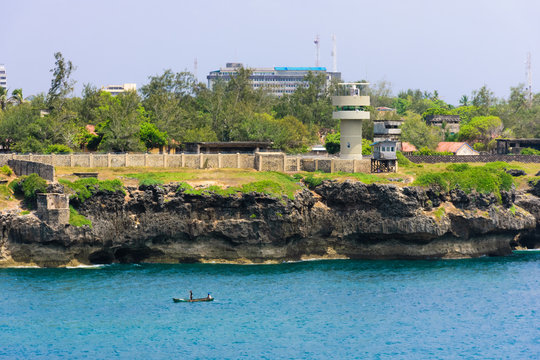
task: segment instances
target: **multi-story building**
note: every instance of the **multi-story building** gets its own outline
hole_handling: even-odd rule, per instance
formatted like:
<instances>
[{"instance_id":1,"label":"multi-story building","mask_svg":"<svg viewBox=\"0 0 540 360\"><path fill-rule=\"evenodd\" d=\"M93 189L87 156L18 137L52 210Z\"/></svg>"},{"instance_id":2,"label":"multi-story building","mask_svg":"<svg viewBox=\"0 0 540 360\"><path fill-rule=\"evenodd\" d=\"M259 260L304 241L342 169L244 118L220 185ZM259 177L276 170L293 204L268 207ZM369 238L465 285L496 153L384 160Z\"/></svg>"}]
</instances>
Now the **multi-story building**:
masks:
<instances>
[{"instance_id":1,"label":"multi-story building","mask_svg":"<svg viewBox=\"0 0 540 360\"><path fill-rule=\"evenodd\" d=\"M426 124L433 126L437 126L443 129L443 130L451 135L457 134L460 129L460 124L461 120L459 115L430 115L425 118Z\"/></svg>"},{"instance_id":2,"label":"multi-story building","mask_svg":"<svg viewBox=\"0 0 540 360\"><path fill-rule=\"evenodd\" d=\"M317 74L324 73L328 84L334 79L340 80L342 74L338 72L327 72L326 67L270 67L268 68L249 68L252 72L250 79L254 89L265 89L271 93L278 96L285 94L292 94L298 87L306 85L305 77L310 72ZM237 74L239 69L244 65L240 63L227 63L225 68L220 68L219 70L211 71L207 77L208 82L208 86L211 90L216 80L229 81L229 79Z\"/></svg>"},{"instance_id":3,"label":"multi-story building","mask_svg":"<svg viewBox=\"0 0 540 360\"><path fill-rule=\"evenodd\" d=\"M7 76L5 66L2 64L0 64L0 87L7 89Z\"/></svg>"},{"instance_id":4,"label":"multi-story building","mask_svg":"<svg viewBox=\"0 0 540 360\"><path fill-rule=\"evenodd\" d=\"M119 85L113 85L103 86L100 91L103 91L111 93L111 95L115 96L121 93L128 91L136 91L136 84L134 83L125 83L127 84Z\"/></svg>"},{"instance_id":5,"label":"multi-story building","mask_svg":"<svg viewBox=\"0 0 540 360\"><path fill-rule=\"evenodd\" d=\"M399 118L394 109L384 107L376 108L376 118L373 120L374 124L373 132L374 142L387 141L396 141L398 144L398 151L401 138L401 125L403 124L403 120Z\"/></svg>"}]
</instances>

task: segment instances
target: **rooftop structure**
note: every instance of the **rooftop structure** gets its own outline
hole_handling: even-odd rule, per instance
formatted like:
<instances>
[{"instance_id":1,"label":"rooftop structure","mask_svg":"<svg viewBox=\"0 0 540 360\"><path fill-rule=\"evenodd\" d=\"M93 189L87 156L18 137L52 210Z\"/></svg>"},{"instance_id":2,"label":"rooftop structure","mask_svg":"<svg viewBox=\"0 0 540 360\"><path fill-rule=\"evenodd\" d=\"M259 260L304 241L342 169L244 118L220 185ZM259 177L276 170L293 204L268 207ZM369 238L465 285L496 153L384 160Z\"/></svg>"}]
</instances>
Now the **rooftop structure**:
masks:
<instances>
[{"instance_id":1,"label":"rooftop structure","mask_svg":"<svg viewBox=\"0 0 540 360\"><path fill-rule=\"evenodd\" d=\"M540 139L536 138L520 138L516 139L496 139L497 145L497 154L508 154L510 153L519 154L523 148L531 148L540 151Z\"/></svg>"},{"instance_id":2,"label":"rooftop structure","mask_svg":"<svg viewBox=\"0 0 540 360\"><path fill-rule=\"evenodd\" d=\"M464 142L441 142L437 145L436 152L450 152L456 155L479 155L479 153L475 150L468 144Z\"/></svg>"},{"instance_id":3,"label":"rooftop structure","mask_svg":"<svg viewBox=\"0 0 540 360\"><path fill-rule=\"evenodd\" d=\"M414 152L418 150L417 149L413 144L406 142L401 142L401 150L405 155L405 153L409 154Z\"/></svg>"},{"instance_id":4,"label":"rooftop structure","mask_svg":"<svg viewBox=\"0 0 540 360\"><path fill-rule=\"evenodd\" d=\"M327 72L326 67L270 67L266 68L249 68L252 72L250 78L253 89L265 89L277 96L285 94L291 94L300 86L306 85L305 77L310 72L315 74L324 73L328 84L334 79L340 80L341 76L340 72ZM208 82L208 86L211 90L213 86L218 80L227 81L237 74L239 69L243 67L243 63L227 63L225 68L220 68L219 70L211 71L207 77Z\"/></svg>"},{"instance_id":5,"label":"rooftop structure","mask_svg":"<svg viewBox=\"0 0 540 360\"><path fill-rule=\"evenodd\" d=\"M389 140L385 140L381 141L378 141L371 144L373 151L373 155L371 161L371 172L396 172L398 164L397 163L397 154L396 154L398 142Z\"/></svg>"},{"instance_id":6,"label":"rooftop structure","mask_svg":"<svg viewBox=\"0 0 540 360\"><path fill-rule=\"evenodd\" d=\"M121 93L128 91L136 91L136 84L134 83L126 83L122 85L113 85L103 86L100 91L103 91L111 93L111 95L115 96Z\"/></svg>"},{"instance_id":7,"label":"rooftop structure","mask_svg":"<svg viewBox=\"0 0 540 360\"><path fill-rule=\"evenodd\" d=\"M428 115L425 120L427 125L437 126L442 128L451 135L457 134L459 132L461 119L460 119L459 115Z\"/></svg>"},{"instance_id":8,"label":"rooftop structure","mask_svg":"<svg viewBox=\"0 0 540 360\"><path fill-rule=\"evenodd\" d=\"M184 143L185 151L189 153L198 153L196 154L205 153L251 153L268 150L272 146L273 142L249 141L237 141L235 142L200 142Z\"/></svg>"},{"instance_id":9,"label":"rooftop structure","mask_svg":"<svg viewBox=\"0 0 540 360\"><path fill-rule=\"evenodd\" d=\"M366 90L369 83L341 83L336 86L335 94L332 98L332 104L334 107L333 118L341 120L340 127L340 141L341 145L340 152L340 157L346 159L362 159L362 120L368 120L370 117L370 113L367 107L370 105L370 98L367 94Z\"/></svg>"},{"instance_id":10,"label":"rooftop structure","mask_svg":"<svg viewBox=\"0 0 540 360\"><path fill-rule=\"evenodd\" d=\"M7 89L7 76L5 66L6 65L0 64L0 87Z\"/></svg>"}]
</instances>

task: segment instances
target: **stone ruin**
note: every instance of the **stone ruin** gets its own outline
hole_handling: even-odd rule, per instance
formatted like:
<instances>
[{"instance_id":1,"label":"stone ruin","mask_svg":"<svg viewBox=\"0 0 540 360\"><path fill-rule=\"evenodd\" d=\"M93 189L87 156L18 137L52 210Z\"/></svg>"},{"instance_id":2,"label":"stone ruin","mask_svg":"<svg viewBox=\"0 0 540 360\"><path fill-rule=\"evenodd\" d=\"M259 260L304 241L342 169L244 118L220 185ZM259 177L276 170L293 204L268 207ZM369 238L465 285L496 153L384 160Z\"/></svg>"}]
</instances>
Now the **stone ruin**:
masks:
<instances>
[{"instance_id":1,"label":"stone ruin","mask_svg":"<svg viewBox=\"0 0 540 360\"><path fill-rule=\"evenodd\" d=\"M37 209L36 214L40 219L50 225L64 225L69 224L70 213L69 204L69 199L68 195L57 193L47 193L45 194L41 193L37 195Z\"/></svg>"}]
</instances>

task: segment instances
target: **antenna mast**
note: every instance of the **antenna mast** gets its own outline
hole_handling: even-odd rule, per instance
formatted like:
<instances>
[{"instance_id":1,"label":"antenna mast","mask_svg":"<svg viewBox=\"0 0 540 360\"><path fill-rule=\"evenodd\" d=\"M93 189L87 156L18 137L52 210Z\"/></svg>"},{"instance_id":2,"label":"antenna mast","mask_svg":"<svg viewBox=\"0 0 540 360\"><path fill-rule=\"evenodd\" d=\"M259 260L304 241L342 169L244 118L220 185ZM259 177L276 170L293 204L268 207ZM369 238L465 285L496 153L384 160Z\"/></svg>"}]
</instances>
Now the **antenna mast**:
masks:
<instances>
[{"instance_id":1,"label":"antenna mast","mask_svg":"<svg viewBox=\"0 0 540 360\"><path fill-rule=\"evenodd\" d=\"M336 37L334 33L332 36L332 38L333 46L331 56L332 54L333 62L333 66L332 70L335 74L337 71L337 54Z\"/></svg>"},{"instance_id":2,"label":"antenna mast","mask_svg":"<svg viewBox=\"0 0 540 360\"><path fill-rule=\"evenodd\" d=\"M532 81L531 60L531 54L530 51L527 55L526 68L527 80L528 104L530 108L532 105L533 94L532 93Z\"/></svg>"},{"instance_id":3,"label":"antenna mast","mask_svg":"<svg viewBox=\"0 0 540 360\"><path fill-rule=\"evenodd\" d=\"M198 63L196 56L194 59L194 78L197 80Z\"/></svg>"},{"instance_id":4,"label":"antenna mast","mask_svg":"<svg viewBox=\"0 0 540 360\"><path fill-rule=\"evenodd\" d=\"M318 33L314 41L315 46L316 44L316 61L315 66L318 67L320 66L319 63L320 44L320 39Z\"/></svg>"}]
</instances>

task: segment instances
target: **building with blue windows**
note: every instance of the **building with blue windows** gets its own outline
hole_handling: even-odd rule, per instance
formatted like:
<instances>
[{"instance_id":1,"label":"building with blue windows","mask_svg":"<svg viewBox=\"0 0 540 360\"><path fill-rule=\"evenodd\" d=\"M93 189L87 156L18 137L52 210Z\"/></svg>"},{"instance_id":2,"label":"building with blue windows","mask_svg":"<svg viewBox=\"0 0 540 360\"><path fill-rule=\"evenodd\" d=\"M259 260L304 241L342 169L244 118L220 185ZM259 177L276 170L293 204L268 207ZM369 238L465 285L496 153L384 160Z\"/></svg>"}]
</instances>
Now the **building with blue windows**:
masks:
<instances>
[{"instance_id":1,"label":"building with blue windows","mask_svg":"<svg viewBox=\"0 0 540 360\"><path fill-rule=\"evenodd\" d=\"M0 87L7 89L7 76L5 66L2 64L0 64Z\"/></svg>"},{"instance_id":2,"label":"building with blue windows","mask_svg":"<svg viewBox=\"0 0 540 360\"><path fill-rule=\"evenodd\" d=\"M309 72L316 74L324 73L328 84L334 79L339 81L341 78L341 73L328 72L325 67L271 67L269 68L249 68L252 72L250 78L254 89L264 89L273 94L279 96L286 94L291 94L300 86L304 86L306 83L304 79ZM211 71L207 77L208 82L208 86L211 90L213 86L217 81L227 81L238 73L238 70L244 66L240 63L227 63L225 68L220 68L219 70Z\"/></svg>"}]
</instances>

